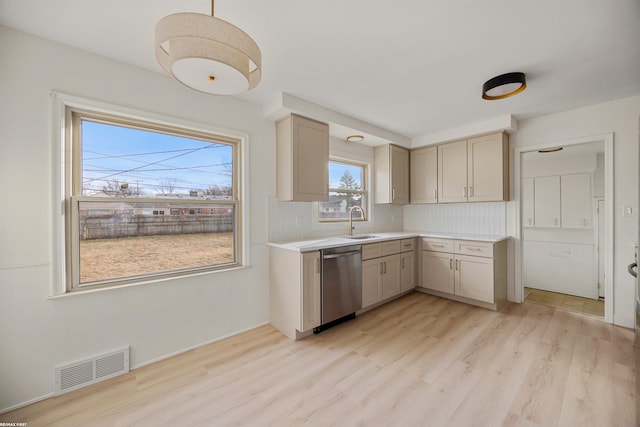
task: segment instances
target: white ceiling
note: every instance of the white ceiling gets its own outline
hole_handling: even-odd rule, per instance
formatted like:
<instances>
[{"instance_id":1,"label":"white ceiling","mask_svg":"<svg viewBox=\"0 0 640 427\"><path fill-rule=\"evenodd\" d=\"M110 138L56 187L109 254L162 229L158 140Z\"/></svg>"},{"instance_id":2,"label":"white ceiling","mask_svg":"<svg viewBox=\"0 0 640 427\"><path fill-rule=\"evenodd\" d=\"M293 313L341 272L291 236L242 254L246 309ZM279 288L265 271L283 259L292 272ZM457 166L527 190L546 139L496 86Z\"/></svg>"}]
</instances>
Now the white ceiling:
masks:
<instances>
[{"instance_id":1,"label":"white ceiling","mask_svg":"<svg viewBox=\"0 0 640 427\"><path fill-rule=\"evenodd\" d=\"M640 94L640 0L398 0L394 1L366 0L217 0L215 15L240 27L255 39L263 53L263 78L259 87L239 97L264 105L269 104L284 92L410 138L431 134L511 114L518 120ZM174 12L197 12L210 14L210 0L0 0L0 24L31 33L161 73L154 55L154 26L161 17ZM520 70L527 75L527 90L515 97L498 101L485 101L480 98L482 83L495 75Z\"/></svg>"}]
</instances>

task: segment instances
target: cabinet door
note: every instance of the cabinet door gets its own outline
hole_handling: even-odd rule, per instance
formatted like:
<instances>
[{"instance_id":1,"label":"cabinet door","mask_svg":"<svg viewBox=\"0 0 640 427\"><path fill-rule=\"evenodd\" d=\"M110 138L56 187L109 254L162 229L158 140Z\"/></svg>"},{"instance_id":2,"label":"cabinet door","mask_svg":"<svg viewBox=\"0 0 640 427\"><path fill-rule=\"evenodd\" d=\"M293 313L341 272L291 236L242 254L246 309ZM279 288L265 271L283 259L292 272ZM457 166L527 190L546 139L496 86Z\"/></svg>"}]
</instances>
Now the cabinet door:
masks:
<instances>
[{"instance_id":1,"label":"cabinet door","mask_svg":"<svg viewBox=\"0 0 640 427\"><path fill-rule=\"evenodd\" d=\"M493 258L488 258L460 255L455 255L455 295L489 303L494 303L494 285L493 262Z\"/></svg>"},{"instance_id":2,"label":"cabinet door","mask_svg":"<svg viewBox=\"0 0 640 427\"><path fill-rule=\"evenodd\" d=\"M382 300L382 273L383 269L382 258L378 258L365 261L362 262L362 307L365 308Z\"/></svg>"},{"instance_id":3,"label":"cabinet door","mask_svg":"<svg viewBox=\"0 0 640 427\"><path fill-rule=\"evenodd\" d=\"M560 209L560 176L545 177L535 178L534 189L534 223L535 227L559 228L561 224Z\"/></svg>"},{"instance_id":4,"label":"cabinet door","mask_svg":"<svg viewBox=\"0 0 640 427\"><path fill-rule=\"evenodd\" d=\"M469 202L498 201L508 201L508 141L506 135L499 133L490 135L468 139L467 146L468 187L467 192Z\"/></svg>"},{"instance_id":5,"label":"cabinet door","mask_svg":"<svg viewBox=\"0 0 640 427\"><path fill-rule=\"evenodd\" d=\"M409 150L395 146L391 146L391 204L409 204Z\"/></svg>"},{"instance_id":6,"label":"cabinet door","mask_svg":"<svg viewBox=\"0 0 640 427\"><path fill-rule=\"evenodd\" d=\"M400 257L399 253L394 255L387 256L382 259L383 264L382 287L382 300L386 299L398 294L401 292L400 281Z\"/></svg>"},{"instance_id":7,"label":"cabinet door","mask_svg":"<svg viewBox=\"0 0 640 427\"><path fill-rule=\"evenodd\" d=\"M467 202L467 140L440 145L437 147L438 153L438 202Z\"/></svg>"},{"instance_id":8,"label":"cabinet door","mask_svg":"<svg viewBox=\"0 0 640 427\"><path fill-rule=\"evenodd\" d=\"M592 228L592 216L591 179L590 174L584 173L582 174L562 175L560 179L561 181L561 223L563 228Z\"/></svg>"},{"instance_id":9,"label":"cabinet door","mask_svg":"<svg viewBox=\"0 0 640 427\"><path fill-rule=\"evenodd\" d=\"M437 165L438 163L437 146L433 146L410 151L410 203L437 203L438 173Z\"/></svg>"},{"instance_id":10,"label":"cabinet door","mask_svg":"<svg viewBox=\"0 0 640 427\"><path fill-rule=\"evenodd\" d=\"M453 254L427 251L422 251L422 287L452 294L454 293Z\"/></svg>"},{"instance_id":11,"label":"cabinet door","mask_svg":"<svg viewBox=\"0 0 640 427\"><path fill-rule=\"evenodd\" d=\"M293 200L300 201L325 201L329 199L328 192L329 133L328 125L298 116L294 115L292 124L293 154Z\"/></svg>"},{"instance_id":12,"label":"cabinet door","mask_svg":"<svg viewBox=\"0 0 640 427\"><path fill-rule=\"evenodd\" d=\"M524 227L534 227L534 178L525 178L523 181L522 210L522 219Z\"/></svg>"},{"instance_id":13,"label":"cabinet door","mask_svg":"<svg viewBox=\"0 0 640 427\"><path fill-rule=\"evenodd\" d=\"M400 266L400 290L401 292L409 290L414 288L416 283L416 254L414 250L410 252L406 252L401 254Z\"/></svg>"},{"instance_id":14,"label":"cabinet door","mask_svg":"<svg viewBox=\"0 0 640 427\"><path fill-rule=\"evenodd\" d=\"M320 326L321 307L320 300L321 285L320 270L320 251L309 253L302 253L303 271L302 269L303 280L301 294L301 332Z\"/></svg>"}]
</instances>

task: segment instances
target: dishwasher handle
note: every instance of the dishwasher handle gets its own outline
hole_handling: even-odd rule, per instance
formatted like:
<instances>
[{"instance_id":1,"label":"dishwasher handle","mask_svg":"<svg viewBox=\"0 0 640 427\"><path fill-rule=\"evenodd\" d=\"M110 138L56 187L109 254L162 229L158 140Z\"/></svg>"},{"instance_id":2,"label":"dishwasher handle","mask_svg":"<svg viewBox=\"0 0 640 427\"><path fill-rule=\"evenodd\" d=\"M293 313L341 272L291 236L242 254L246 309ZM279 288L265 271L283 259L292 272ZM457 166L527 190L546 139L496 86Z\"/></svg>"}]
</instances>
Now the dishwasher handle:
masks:
<instances>
[{"instance_id":1,"label":"dishwasher handle","mask_svg":"<svg viewBox=\"0 0 640 427\"><path fill-rule=\"evenodd\" d=\"M345 252L334 254L323 254L323 259L332 259L359 254L361 253L360 249L355 251Z\"/></svg>"},{"instance_id":2,"label":"dishwasher handle","mask_svg":"<svg viewBox=\"0 0 640 427\"><path fill-rule=\"evenodd\" d=\"M628 271L632 276L637 278L637 262L635 262L633 263L628 265Z\"/></svg>"}]
</instances>

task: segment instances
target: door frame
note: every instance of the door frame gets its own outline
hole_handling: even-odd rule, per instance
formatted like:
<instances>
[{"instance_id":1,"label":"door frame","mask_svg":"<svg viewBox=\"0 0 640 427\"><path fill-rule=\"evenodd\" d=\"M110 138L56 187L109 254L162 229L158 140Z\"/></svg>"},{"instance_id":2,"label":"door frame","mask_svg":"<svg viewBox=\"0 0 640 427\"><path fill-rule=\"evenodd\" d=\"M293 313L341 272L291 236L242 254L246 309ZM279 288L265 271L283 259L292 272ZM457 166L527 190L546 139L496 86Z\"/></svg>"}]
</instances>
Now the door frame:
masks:
<instances>
[{"instance_id":1,"label":"door frame","mask_svg":"<svg viewBox=\"0 0 640 427\"><path fill-rule=\"evenodd\" d=\"M605 300L604 321L613 324L614 268L613 240L614 234L614 173L613 169L614 157L614 133L596 135L548 142L537 145L518 147L514 147L514 198L516 202L515 229L515 239L514 279L515 290L514 301L520 303L524 301L524 287L522 257L523 252L522 185L523 187L522 160L524 153L561 146L566 146L597 142L604 142L605 196L605 244L608 249L606 253L604 262L605 270Z\"/></svg>"},{"instance_id":2,"label":"door frame","mask_svg":"<svg viewBox=\"0 0 640 427\"><path fill-rule=\"evenodd\" d=\"M594 238L594 242L596 246L596 250L594 256L594 265L597 265L595 285L596 287L596 299L599 299L600 295L599 280L600 282L600 249L603 245L606 249L606 198L597 196L599 197L594 197L593 206L593 210ZM600 226L599 222L601 216L604 216L605 226L603 242L600 239ZM599 212L601 202L603 206L603 212ZM606 290L606 285L604 290ZM604 260L603 265L604 267Z\"/></svg>"}]
</instances>

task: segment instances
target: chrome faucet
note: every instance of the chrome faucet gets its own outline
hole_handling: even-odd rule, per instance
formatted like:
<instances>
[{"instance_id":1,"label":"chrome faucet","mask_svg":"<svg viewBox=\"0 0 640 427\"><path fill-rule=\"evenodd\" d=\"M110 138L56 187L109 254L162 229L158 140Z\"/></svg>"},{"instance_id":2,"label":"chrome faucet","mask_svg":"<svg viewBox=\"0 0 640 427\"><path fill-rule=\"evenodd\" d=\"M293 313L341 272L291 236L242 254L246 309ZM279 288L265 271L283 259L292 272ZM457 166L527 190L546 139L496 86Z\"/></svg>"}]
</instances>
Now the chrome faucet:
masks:
<instances>
[{"instance_id":1,"label":"chrome faucet","mask_svg":"<svg viewBox=\"0 0 640 427\"><path fill-rule=\"evenodd\" d=\"M353 231L355 228L355 226L353 226L353 211L357 209L358 210L360 210L361 214L361 221L366 221L366 216L365 212L361 206L355 205L350 208L349 213L349 236L353 236Z\"/></svg>"}]
</instances>

